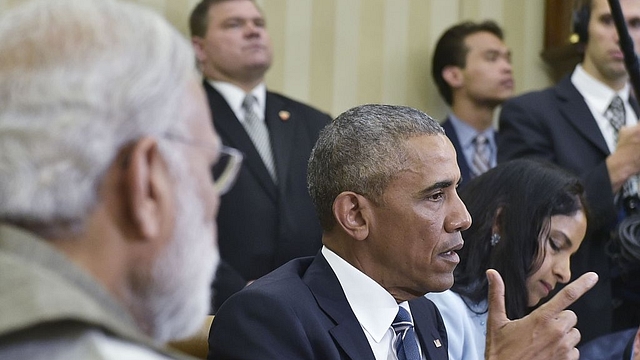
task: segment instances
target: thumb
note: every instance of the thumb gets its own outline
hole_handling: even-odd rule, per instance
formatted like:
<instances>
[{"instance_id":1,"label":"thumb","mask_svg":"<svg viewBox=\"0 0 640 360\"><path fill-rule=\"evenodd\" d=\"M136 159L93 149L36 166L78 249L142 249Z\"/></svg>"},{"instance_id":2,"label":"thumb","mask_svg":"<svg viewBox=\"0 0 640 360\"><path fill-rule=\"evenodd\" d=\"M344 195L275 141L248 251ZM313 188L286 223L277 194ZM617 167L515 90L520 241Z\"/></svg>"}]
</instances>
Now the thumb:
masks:
<instances>
[{"instance_id":1,"label":"thumb","mask_svg":"<svg viewBox=\"0 0 640 360\"><path fill-rule=\"evenodd\" d=\"M634 355L633 360L635 360L640 359L640 327L636 333L633 343L633 352L632 352Z\"/></svg>"},{"instance_id":2,"label":"thumb","mask_svg":"<svg viewBox=\"0 0 640 360\"><path fill-rule=\"evenodd\" d=\"M506 315L505 302L505 290L503 281L499 273L493 269L487 269L486 274L489 286L488 295L488 306L487 333L490 333L489 329L499 328L509 321Z\"/></svg>"}]
</instances>

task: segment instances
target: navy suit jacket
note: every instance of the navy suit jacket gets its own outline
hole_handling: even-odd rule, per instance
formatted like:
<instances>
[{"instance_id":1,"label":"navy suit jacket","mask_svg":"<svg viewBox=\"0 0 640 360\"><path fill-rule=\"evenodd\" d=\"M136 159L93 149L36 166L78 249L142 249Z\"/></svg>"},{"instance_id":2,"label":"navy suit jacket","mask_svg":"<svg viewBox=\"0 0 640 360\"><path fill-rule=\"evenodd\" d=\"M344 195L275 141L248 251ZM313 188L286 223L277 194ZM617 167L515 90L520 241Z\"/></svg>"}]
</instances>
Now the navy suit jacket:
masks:
<instances>
[{"instance_id":1,"label":"navy suit jacket","mask_svg":"<svg viewBox=\"0 0 640 360\"><path fill-rule=\"evenodd\" d=\"M446 134L452 143L455 149L457 156L457 162L460 169L462 179L459 187L462 187L470 178L471 180L472 173L470 169L470 165L468 164L458 137L449 117L447 117L441 125L445 131Z\"/></svg>"},{"instance_id":2,"label":"navy suit jacket","mask_svg":"<svg viewBox=\"0 0 640 360\"><path fill-rule=\"evenodd\" d=\"M462 179L459 188L465 185L472 177L471 165L467 161L465 156L456 131L449 117L448 117L441 124L447 136L452 143L455 149L457 157L457 162L460 169Z\"/></svg>"},{"instance_id":3,"label":"navy suit jacket","mask_svg":"<svg viewBox=\"0 0 640 360\"><path fill-rule=\"evenodd\" d=\"M609 238L609 234L616 221L617 212L608 172L605 161L610 152L604 138L583 97L571 82L570 76L566 76L554 87L520 96L506 101L503 105L499 121L498 162L525 157L536 157L548 160L580 176L585 187L591 214L589 221L589 230L578 251L571 259L572 280L588 271L596 271L600 278L597 285L571 307L578 316L578 328L582 335L582 341L587 341L611 331L612 304L610 272L610 263L605 251L605 245Z\"/></svg>"},{"instance_id":4,"label":"navy suit jacket","mask_svg":"<svg viewBox=\"0 0 640 360\"><path fill-rule=\"evenodd\" d=\"M324 257L320 253L314 257L295 259L255 282L233 296L221 307L213 322L209 337L209 360L236 359L302 359L335 360L339 359L374 360L374 356L364 332L349 305L336 276ZM435 305L423 296L409 302L421 348L429 360L447 359L447 338L443 321ZM438 338L442 346L436 347L434 342Z\"/></svg>"},{"instance_id":5,"label":"navy suit jacket","mask_svg":"<svg viewBox=\"0 0 640 360\"><path fill-rule=\"evenodd\" d=\"M311 107L275 93L267 92L265 120L269 131L278 182L274 183L248 134L220 93L207 82L203 82L211 108L214 126L223 144L239 149L245 156L236 184L228 193L222 196L217 220L219 248L222 262L213 285L215 297L212 306L214 312L228 296L244 287L249 280L257 279L293 258L313 255L320 249L322 230L306 186L307 162L320 130L332 120L328 115Z\"/></svg>"}]
</instances>

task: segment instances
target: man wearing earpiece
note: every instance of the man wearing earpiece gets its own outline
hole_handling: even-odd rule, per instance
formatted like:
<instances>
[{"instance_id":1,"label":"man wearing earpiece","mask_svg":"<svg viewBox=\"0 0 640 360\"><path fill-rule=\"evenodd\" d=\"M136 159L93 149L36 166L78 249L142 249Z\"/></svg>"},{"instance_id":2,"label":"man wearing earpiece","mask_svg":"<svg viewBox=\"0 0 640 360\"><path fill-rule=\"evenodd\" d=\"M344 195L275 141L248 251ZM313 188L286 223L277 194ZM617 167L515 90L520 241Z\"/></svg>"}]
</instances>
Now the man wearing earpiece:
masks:
<instances>
[{"instance_id":1,"label":"man wearing earpiece","mask_svg":"<svg viewBox=\"0 0 640 360\"><path fill-rule=\"evenodd\" d=\"M584 45L584 58L573 72L552 88L519 96L504 103L500 118L498 144L498 162L521 157L539 157L552 161L580 175L584 182L592 211L589 231L581 247L572 260L572 273L578 276L586 271L596 271L601 279L590 293L576 303L573 308L579 319L578 327L582 335L583 342L616 329L637 325L640 312L633 297L640 297L638 293L631 292L612 269L605 248L617 224L632 211L623 207L624 200L637 194L635 177L640 171L640 126L638 122L638 105L631 93L623 55L618 44L619 39L607 0L577 0L574 16L574 27ZM640 0L619 0L635 49L640 49Z\"/></svg>"},{"instance_id":2,"label":"man wearing earpiece","mask_svg":"<svg viewBox=\"0 0 640 360\"><path fill-rule=\"evenodd\" d=\"M211 110L215 128L224 144L235 147L246 155L238 176L237 186L221 199L219 214L217 220L221 260L213 286L215 296L211 303L213 313L233 293L240 290L248 283L264 275L293 258L312 255L320 249L322 231L306 187L306 172L308 158L322 128L331 121L330 116L312 107L268 90L265 83L265 76L272 63L272 46L264 14L254 0L201 0L190 15L190 28L197 61L204 78L203 84Z\"/></svg>"}]
</instances>

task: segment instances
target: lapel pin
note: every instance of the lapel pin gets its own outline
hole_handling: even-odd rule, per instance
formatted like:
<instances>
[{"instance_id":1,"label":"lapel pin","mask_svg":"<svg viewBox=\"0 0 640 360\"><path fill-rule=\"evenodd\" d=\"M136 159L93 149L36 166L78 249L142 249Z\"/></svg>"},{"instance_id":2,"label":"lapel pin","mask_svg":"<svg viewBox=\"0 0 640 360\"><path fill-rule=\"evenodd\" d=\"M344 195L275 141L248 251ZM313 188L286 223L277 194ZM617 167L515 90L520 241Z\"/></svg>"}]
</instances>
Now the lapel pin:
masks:
<instances>
[{"instance_id":1,"label":"lapel pin","mask_svg":"<svg viewBox=\"0 0 640 360\"><path fill-rule=\"evenodd\" d=\"M436 347L436 348L440 348L442 345L439 339L436 339L433 341Z\"/></svg>"},{"instance_id":2,"label":"lapel pin","mask_svg":"<svg viewBox=\"0 0 640 360\"><path fill-rule=\"evenodd\" d=\"M289 112L285 110L280 110L278 114L281 120L283 121L287 121L290 117L290 112Z\"/></svg>"}]
</instances>

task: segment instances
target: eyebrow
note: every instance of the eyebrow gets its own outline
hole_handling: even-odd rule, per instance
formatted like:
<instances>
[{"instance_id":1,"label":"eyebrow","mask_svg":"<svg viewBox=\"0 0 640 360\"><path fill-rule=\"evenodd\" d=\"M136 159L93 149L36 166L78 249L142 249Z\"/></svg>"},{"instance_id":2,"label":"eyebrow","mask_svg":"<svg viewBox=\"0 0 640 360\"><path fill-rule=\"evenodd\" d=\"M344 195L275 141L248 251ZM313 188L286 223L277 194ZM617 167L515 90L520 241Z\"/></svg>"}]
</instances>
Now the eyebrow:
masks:
<instances>
[{"instance_id":1,"label":"eyebrow","mask_svg":"<svg viewBox=\"0 0 640 360\"><path fill-rule=\"evenodd\" d=\"M420 191L420 194L425 194L430 192L434 190L447 188L452 186L454 181L446 180L445 181L441 181L437 182L430 186ZM461 183L459 179L458 184Z\"/></svg>"},{"instance_id":2,"label":"eyebrow","mask_svg":"<svg viewBox=\"0 0 640 360\"><path fill-rule=\"evenodd\" d=\"M504 49L493 48L489 48L484 51L484 54L489 54L501 56L505 56L503 55L510 56L511 54L511 49L508 48Z\"/></svg>"}]
</instances>

